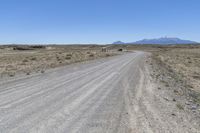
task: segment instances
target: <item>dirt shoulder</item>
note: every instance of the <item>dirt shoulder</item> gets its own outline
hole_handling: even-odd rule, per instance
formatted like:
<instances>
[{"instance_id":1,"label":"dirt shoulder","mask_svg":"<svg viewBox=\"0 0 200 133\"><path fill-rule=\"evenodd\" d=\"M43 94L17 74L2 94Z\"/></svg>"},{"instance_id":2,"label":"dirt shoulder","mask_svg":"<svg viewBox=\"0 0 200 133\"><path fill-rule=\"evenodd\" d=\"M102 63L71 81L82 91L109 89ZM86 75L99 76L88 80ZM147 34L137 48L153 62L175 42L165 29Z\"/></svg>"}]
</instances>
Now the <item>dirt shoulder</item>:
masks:
<instances>
[{"instance_id":1,"label":"dirt shoulder","mask_svg":"<svg viewBox=\"0 0 200 133\"><path fill-rule=\"evenodd\" d=\"M154 60L152 54L145 53L143 58L138 59L136 64L129 68L136 73L132 74L130 70L123 79L123 89L125 94L124 99L125 97L125 103L129 117L130 126L131 132L144 133L142 132L153 133L163 133L167 132L174 133L198 133L200 130L200 116L197 109L189 108L197 105L192 101L188 101L180 88L183 84L176 83L168 70L163 67Z\"/></svg>"},{"instance_id":2,"label":"dirt shoulder","mask_svg":"<svg viewBox=\"0 0 200 133\"><path fill-rule=\"evenodd\" d=\"M170 75L171 79L177 84L181 84L182 86L182 90L185 95L188 95L188 98L192 98L193 101L199 104L200 104L200 49L199 47L197 48L164 48L161 50L155 52L154 51L152 55L154 62L154 64L156 64L161 67L160 68L160 73L166 75L166 76ZM163 72L165 68L167 72ZM164 76L160 78L163 80ZM158 77L156 77L160 79L158 74ZM164 82L166 81L161 81Z\"/></svg>"},{"instance_id":3,"label":"dirt shoulder","mask_svg":"<svg viewBox=\"0 0 200 133\"><path fill-rule=\"evenodd\" d=\"M151 74L152 80L157 86L157 91L155 91L155 95L159 96L161 98L166 102L163 103L164 107L159 109L161 111L165 109L171 112L171 116L173 121L177 124L177 127L181 128L183 132L195 132L200 130L200 101L199 80L195 79L199 76L200 69L199 71L199 61L200 49L186 48L165 48L152 52L151 56L147 62L151 65ZM166 121L170 118L166 117ZM176 131L181 131L180 129Z\"/></svg>"}]
</instances>

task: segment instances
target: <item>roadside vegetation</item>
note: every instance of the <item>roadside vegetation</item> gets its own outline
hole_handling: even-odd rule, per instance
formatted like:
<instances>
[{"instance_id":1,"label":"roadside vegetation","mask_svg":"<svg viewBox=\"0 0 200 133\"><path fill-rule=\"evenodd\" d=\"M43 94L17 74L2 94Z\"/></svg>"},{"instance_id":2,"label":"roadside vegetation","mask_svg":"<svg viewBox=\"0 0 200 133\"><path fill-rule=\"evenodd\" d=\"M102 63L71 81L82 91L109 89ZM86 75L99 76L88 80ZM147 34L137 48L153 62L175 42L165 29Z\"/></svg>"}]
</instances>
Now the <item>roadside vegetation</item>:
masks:
<instances>
[{"instance_id":1,"label":"roadside vegetation","mask_svg":"<svg viewBox=\"0 0 200 133\"><path fill-rule=\"evenodd\" d=\"M173 101L177 102L176 106L180 110L185 110L186 108L190 110L197 116L199 116L200 110L200 47L198 46L172 46L170 47L161 47L158 49L152 52L152 59L153 59L151 64L153 67L154 72L153 77L164 85L166 89L172 92Z\"/></svg>"},{"instance_id":2,"label":"roadside vegetation","mask_svg":"<svg viewBox=\"0 0 200 133\"><path fill-rule=\"evenodd\" d=\"M94 46L96 45L90 46L56 46L52 45L54 46L1 46L0 49L0 73L1 77L7 76L12 77L14 77L17 73L21 73L27 75L31 75L31 73L39 72L40 73L45 73L46 69L53 68L74 63L78 62L82 62L88 60L92 60L98 58L106 57L111 56L116 54L114 53L109 51L105 52L102 52L102 48L99 46Z\"/></svg>"}]
</instances>

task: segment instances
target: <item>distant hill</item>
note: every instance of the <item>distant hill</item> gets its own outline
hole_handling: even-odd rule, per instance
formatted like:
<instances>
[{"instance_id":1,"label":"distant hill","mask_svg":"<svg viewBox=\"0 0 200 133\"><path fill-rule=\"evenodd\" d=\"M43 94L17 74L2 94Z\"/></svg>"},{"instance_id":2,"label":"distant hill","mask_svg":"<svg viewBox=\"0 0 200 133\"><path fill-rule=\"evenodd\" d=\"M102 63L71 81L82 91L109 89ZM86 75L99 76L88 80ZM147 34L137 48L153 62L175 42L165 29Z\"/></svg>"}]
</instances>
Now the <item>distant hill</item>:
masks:
<instances>
[{"instance_id":1,"label":"distant hill","mask_svg":"<svg viewBox=\"0 0 200 133\"><path fill-rule=\"evenodd\" d=\"M121 41L117 41L112 44L127 44Z\"/></svg>"},{"instance_id":2,"label":"distant hill","mask_svg":"<svg viewBox=\"0 0 200 133\"><path fill-rule=\"evenodd\" d=\"M164 45L171 44L197 44L197 42L188 40L184 40L177 38L172 38L164 37L166 38L151 39L145 39L138 41L130 43L126 43L119 41L112 43L115 44L160 44Z\"/></svg>"}]
</instances>

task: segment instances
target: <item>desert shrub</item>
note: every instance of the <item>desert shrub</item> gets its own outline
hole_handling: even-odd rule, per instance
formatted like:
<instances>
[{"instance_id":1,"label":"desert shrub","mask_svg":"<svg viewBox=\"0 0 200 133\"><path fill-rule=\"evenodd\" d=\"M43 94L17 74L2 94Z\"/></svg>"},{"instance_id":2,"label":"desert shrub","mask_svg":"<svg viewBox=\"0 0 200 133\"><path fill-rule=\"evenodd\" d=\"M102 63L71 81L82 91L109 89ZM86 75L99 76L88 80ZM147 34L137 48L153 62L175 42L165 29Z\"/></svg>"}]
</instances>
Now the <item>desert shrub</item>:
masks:
<instances>
[{"instance_id":1,"label":"desert shrub","mask_svg":"<svg viewBox=\"0 0 200 133\"><path fill-rule=\"evenodd\" d=\"M25 58L22 62L26 63L24 62L30 62L26 59Z\"/></svg>"},{"instance_id":2,"label":"desert shrub","mask_svg":"<svg viewBox=\"0 0 200 133\"><path fill-rule=\"evenodd\" d=\"M94 57L94 54L90 54L89 57Z\"/></svg>"},{"instance_id":3,"label":"desert shrub","mask_svg":"<svg viewBox=\"0 0 200 133\"><path fill-rule=\"evenodd\" d=\"M13 77L15 76L15 72L10 72L9 71L8 76Z\"/></svg>"},{"instance_id":4,"label":"desert shrub","mask_svg":"<svg viewBox=\"0 0 200 133\"><path fill-rule=\"evenodd\" d=\"M106 54L106 57L109 57L110 55L111 54Z\"/></svg>"},{"instance_id":5,"label":"desert shrub","mask_svg":"<svg viewBox=\"0 0 200 133\"><path fill-rule=\"evenodd\" d=\"M123 51L123 49L118 49L118 51Z\"/></svg>"},{"instance_id":6,"label":"desert shrub","mask_svg":"<svg viewBox=\"0 0 200 133\"><path fill-rule=\"evenodd\" d=\"M179 103L176 104L176 105L178 109L183 110L184 110L184 107Z\"/></svg>"},{"instance_id":7,"label":"desert shrub","mask_svg":"<svg viewBox=\"0 0 200 133\"><path fill-rule=\"evenodd\" d=\"M61 58L58 56L56 57L57 61L61 61Z\"/></svg>"},{"instance_id":8,"label":"desert shrub","mask_svg":"<svg viewBox=\"0 0 200 133\"><path fill-rule=\"evenodd\" d=\"M27 72L26 75L30 75L30 72Z\"/></svg>"},{"instance_id":9,"label":"desert shrub","mask_svg":"<svg viewBox=\"0 0 200 133\"><path fill-rule=\"evenodd\" d=\"M33 57L29 60L32 60L33 61L38 59L35 57Z\"/></svg>"},{"instance_id":10,"label":"desert shrub","mask_svg":"<svg viewBox=\"0 0 200 133\"><path fill-rule=\"evenodd\" d=\"M65 58L66 60L70 60L72 58L70 56L66 56Z\"/></svg>"},{"instance_id":11,"label":"desert shrub","mask_svg":"<svg viewBox=\"0 0 200 133\"><path fill-rule=\"evenodd\" d=\"M198 79L199 80L200 79L200 75L195 75L191 77L195 78L193 79Z\"/></svg>"},{"instance_id":12,"label":"desert shrub","mask_svg":"<svg viewBox=\"0 0 200 133\"><path fill-rule=\"evenodd\" d=\"M34 49L27 46L17 46L12 48L14 49L12 50L32 50Z\"/></svg>"},{"instance_id":13,"label":"desert shrub","mask_svg":"<svg viewBox=\"0 0 200 133\"><path fill-rule=\"evenodd\" d=\"M32 45L34 46L30 46L30 48L39 49L46 48L46 46L38 45Z\"/></svg>"},{"instance_id":14,"label":"desert shrub","mask_svg":"<svg viewBox=\"0 0 200 133\"><path fill-rule=\"evenodd\" d=\"M41 70L41 73L45 73L45 70Z\"/></svg>"},{"instance_id":15,"label":"desert shrub","mask_svg":"<svg viewBox=\"0 0 200 133\"><path fill-rule=\"evenodd\" d=\"M72 56L72 54L68 54L65 56L70 57Z\"/></svg>"}]
</instances>

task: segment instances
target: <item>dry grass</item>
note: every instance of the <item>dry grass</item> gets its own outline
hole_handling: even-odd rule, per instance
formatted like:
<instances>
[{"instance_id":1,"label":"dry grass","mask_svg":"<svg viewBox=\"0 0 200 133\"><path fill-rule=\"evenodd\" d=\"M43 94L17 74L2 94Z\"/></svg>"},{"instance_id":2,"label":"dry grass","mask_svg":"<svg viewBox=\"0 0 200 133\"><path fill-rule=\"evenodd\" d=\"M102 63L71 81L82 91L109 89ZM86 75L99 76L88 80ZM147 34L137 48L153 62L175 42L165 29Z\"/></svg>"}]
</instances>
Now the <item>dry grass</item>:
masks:
<instances>
[{"instance_id":1,"label":"dry grass","mask_svg":"<svg viewBox=\"0 0 200 133\"><path fill-rule=\"evenodd\" d=\"M162 48L157 51L154 51L153 54L153 59L156 61L154 62L160 66L160 69L166 69L170 74L171 72L170 76L174 82L183 84L182 85L182 90L180 90L184 92L184 94L191 98L196 102L200 104L200 47L198 46L194 47L177 47L179 48L174 47ZM168 73L162 73L162 74L165 78L165 75Z\"/></svg>"},{"instance_id":2,"label":"dry grass","mask_svg":"<svg viewBox=\"0 0 200 133\"><path fill-rule=\"evenodd\" d=\"M19 72L24 73L29 76L32 72L39 72L44 73L46 69L50 68L54 68L60 66L83 61L114 55L115 54L110 52L104 53L106 52L101 52L101 47L99 46L52 46L52 47L24 50L13 50L13 47L1 47L0 52L0 72L1 76L2 76L6 75L11 77L15 76L15 74Z\"/></svg>"},{"instance_id":3,"label":"dry grass","mask_svg":"<svg viewBox=\"0 0 200 133\"><path fill-rule=\"evenodd\" d=\"M164 63L172 69L172 71L176 72L178 74L188 81L190 88L196 91L200 92L200 48L175 48L173 49L165 49L156 53L157 58L162 62Z\"/></svg>"}]
</instances>

